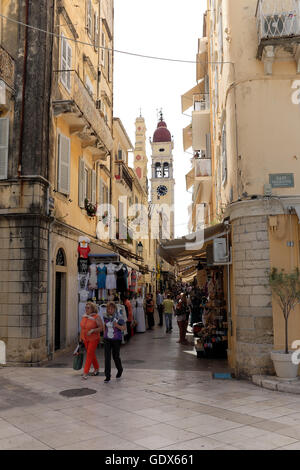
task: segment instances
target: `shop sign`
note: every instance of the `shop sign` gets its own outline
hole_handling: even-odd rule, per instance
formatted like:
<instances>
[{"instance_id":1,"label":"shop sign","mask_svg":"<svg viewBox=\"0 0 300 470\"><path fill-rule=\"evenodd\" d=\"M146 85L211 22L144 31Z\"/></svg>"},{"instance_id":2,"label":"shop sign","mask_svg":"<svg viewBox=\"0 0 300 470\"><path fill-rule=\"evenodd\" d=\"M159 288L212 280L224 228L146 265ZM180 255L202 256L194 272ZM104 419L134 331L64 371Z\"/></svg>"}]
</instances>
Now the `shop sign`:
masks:
<instances>
[{"instance_id":1,"label":"shop sign","mask_svg":"<svg viewBox=\"0 0 300 470\"><path fill-rule=\"evenodd\" d=\"M285 174L279 173L281 174L270 174L269 177L269 181L272 188L293 188L294 186L294 175L293 173L289 174Z\"/></svg>"}]
</instances>

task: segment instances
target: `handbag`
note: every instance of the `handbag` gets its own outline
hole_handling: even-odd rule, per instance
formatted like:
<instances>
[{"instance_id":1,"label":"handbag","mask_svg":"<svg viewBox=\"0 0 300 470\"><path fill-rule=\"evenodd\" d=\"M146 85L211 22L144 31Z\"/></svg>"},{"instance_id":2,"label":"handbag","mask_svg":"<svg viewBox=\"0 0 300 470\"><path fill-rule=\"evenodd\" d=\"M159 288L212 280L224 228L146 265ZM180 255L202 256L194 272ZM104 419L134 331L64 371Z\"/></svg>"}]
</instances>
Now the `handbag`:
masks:
<instances>
[{"instance_id":1,"label":"handbag","mask_svg":"<svg viewBox=\"0 0 300 470\"><path fill-rule=\"evenodd\" d=\"M84 356L84 348L85 350L83 343L78 343L78 345L75 350L73 354L73 369L77 371L82 369Z\"/></svg>"}]
</instances>

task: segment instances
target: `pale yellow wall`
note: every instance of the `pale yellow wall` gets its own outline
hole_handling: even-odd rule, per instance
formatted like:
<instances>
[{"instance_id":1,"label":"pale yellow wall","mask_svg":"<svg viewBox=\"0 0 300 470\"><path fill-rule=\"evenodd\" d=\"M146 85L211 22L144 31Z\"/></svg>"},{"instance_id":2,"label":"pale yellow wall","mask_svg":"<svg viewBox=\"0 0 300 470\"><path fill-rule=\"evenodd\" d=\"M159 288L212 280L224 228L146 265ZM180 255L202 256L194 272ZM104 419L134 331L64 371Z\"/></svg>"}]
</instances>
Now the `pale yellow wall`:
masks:
<instances>
[{"instance_id":1,"label":"pale yellow wall","mask_svg":"<svg viewBox=\"0 0 300 470\"><path fill-rule=\"evenodd\" d=\"M274 231L269 230L270 242L270 266L278 268L279 270L284 269L286 273L293 271L299 264L299 221L296 215L283 215L277 216L278 222L278 229ZM274 349L284 349L284 319L275 296L274 295L272 305L273 309L274 339ZM291 346L292 341L300 339L300 306L297 306L291 314L289 321L289 342ZM294 241L294 247L287 247L287 240Z\"/></svg>"}]
</instances>

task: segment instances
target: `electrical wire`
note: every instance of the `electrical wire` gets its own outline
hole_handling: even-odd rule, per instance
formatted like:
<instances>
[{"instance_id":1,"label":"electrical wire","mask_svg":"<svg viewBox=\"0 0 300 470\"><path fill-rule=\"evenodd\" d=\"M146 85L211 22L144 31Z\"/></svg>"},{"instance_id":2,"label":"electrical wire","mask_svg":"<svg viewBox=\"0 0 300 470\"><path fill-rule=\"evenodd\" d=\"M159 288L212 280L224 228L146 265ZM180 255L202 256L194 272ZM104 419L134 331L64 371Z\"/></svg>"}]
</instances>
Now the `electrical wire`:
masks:
<instances>
[{"instance_id":1,"label":"electrical wire","mask_svg":"<svg viewBox=\"0 0 300 470\"><path fill-rule=\"evenodd\" d=\"M168 58L148 55L115 49L110 48L82 41L68 37L65 37L66 40L94 48L106 50L111 52L115 52L120 54L129 55L135 57L164 61L171 62L183 63L192 64L199 64L205 66L209 64L231 64L231 62L217 61L193 61L189 60ZM59 34L48 31L25 23L6 16L1 14L0 13L0 18L6 19L11 22L22 26L57 38L62 38Z\"/></svg>"}]
</instances>

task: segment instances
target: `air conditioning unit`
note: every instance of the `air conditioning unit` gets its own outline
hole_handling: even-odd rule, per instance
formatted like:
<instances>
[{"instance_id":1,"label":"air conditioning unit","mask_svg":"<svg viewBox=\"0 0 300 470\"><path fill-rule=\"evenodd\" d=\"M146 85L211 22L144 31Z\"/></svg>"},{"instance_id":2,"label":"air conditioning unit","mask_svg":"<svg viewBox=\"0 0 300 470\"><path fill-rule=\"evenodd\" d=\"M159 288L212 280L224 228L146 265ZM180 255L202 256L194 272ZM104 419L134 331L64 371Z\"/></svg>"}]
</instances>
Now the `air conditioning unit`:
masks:
<instances>
[{"instance_id":1,"label":"air conditioning unit","mask_svg":"<svg viewBox=\"0 0 300 470\"><path fill-rule=\"evenodd\" d=\"M231 257L227 250L227 242L226 238L217 238L213 240L213 243L207 246L206 254L207 256L207 266L221 265L225 264L230 263L230 259Z\"/></svg>"},{"instance_id":2,"label":"air conditioning unit","mask_svg":"<svg viewBox=\"0 0 300 470\"><path fill-rule=\"evenodd\" d=\"M292 36L297 34L297 15L295 11L293 12L284 12L280 14L269 15L264 18L264 24L263 37L276 38L281 37Z\"/></svg>"}]
</instances>

